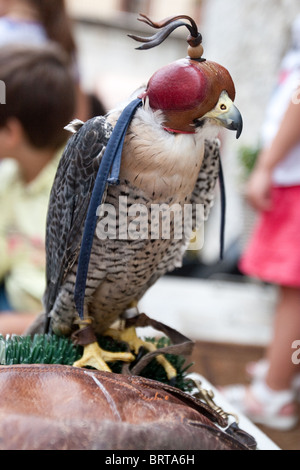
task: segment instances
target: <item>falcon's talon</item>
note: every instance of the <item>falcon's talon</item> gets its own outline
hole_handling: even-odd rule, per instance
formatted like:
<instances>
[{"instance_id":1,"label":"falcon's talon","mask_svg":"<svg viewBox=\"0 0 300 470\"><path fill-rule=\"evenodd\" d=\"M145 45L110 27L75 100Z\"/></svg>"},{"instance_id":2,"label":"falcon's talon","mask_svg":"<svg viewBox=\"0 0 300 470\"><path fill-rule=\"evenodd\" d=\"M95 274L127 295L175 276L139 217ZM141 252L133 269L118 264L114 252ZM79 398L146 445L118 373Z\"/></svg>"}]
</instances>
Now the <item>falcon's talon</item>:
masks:
<instances>
[{"instance_id":1,"label":"falcon's talon","mask_svg":"<svg viewBox=\"0 0 300 470\"><path fill-rule=\"evenodd\" d=\"M174 377L170 379L169 384L171 386L176 387L176 377Z\"/></svg>"},{"instance_id":2,"label":"falcon's talon","mask_svg":"<svg viewBox=\"0 0 300 470\"><path fill-rule=\"evenodd\" d=\"M125 352L112 352L104 350L95 342L84 346L84 352L82 358L77 361L72 366L80 368L88 367L92 367L99 370L103 371L112 372L106 362L117 362L115 361L132 362L135 358L131 353Z\"/></svg>"},{"instance_id":3,"label":"falcon's talon","mask_svg":"<svg viewBox=\"0 0 300 470\"><path fill-rule=\"evenodd\" d=\"M143 346L142 345L139 349L138 353L136 357L136 362L138 362L144 354L145 352L145 347Z\"/></svg>"},{"instance_id":4,"label":"falcon's talon","mask_svg":"<svg viewBox=\"0 0 300 470\"><path fill-rule=\"evenodd\" d=\"M137 335L135 327L129 327L122 331L118 330L110 329L106 331L105 335L117 340L123 341L129 344L130 349L133 350L137 357L139 355L141 348L143 348L150 352L153 352L157 350L156 346L153 343L141 340ZM156 358L157 362L163 367L169 380L171 380L177 377L177 371L164 356L160 354Z\"/></svg>"},{"instance_id":5,"label":"falcon's talon","mask_svg":"<svg viewBox=\"0 0 300 470\"><path fill-rule=\"evenodd\" d=\"M164 369L168 378L170 381L177 378L177 371L163 355L158 355L156 358L156 359Z\"/></svg>"}]
</instances>

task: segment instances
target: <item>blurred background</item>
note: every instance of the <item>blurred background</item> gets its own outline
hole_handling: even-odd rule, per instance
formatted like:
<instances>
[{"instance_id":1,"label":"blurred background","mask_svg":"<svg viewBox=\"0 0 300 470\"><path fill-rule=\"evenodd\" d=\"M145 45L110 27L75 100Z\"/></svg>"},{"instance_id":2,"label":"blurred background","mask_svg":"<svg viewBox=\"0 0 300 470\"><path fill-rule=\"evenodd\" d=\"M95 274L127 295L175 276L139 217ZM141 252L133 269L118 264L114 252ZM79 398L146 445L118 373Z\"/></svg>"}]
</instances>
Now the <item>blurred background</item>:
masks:
<instances>
[{"instance_id":1,"label":"blurred background","mask_svg":"<svg viewBox=\"0 0 300 470\"><path fill-rule=\"evenodd\" d=\"M177 14L190 15L195 19L203 36L204 58L221 63L230 71L236 86L236 103L244 118L244 132L237 142L233 133L226 133L222 138L222 156L224 168L227 198L226 248L224 261L219 260L220 207L218 193L210 219L205 228L204 248L197 253L188 253L183 268L160 280L147 294L141 304L141 309L152 317L163 321L196 341L194 357L194 369L216 385L245 380L244 367L247 361L257 359L261 356L272 335L273 311L277 296L276 288L240 274L237 264L252 229L256 216L244 200L244 187L254 162L260 139L260 130L264 117L265 109L277 77L280 62L289 45L291 23L300 10L299 0L174 0L170 1L152 0L68 0L67 4L74 23L74 30L78 49L80 73L85 91L96 95L107 110L128 97L140 85L147 82L153 72L165 64L186 56L186 29L177 30L158 48L147 51L136 51L135 44L126 34L149 34L149 28L136 20L139 12L146 14L156 21ZM265 430L282 448L299 449L299 428L294 432L282 434Z\"/></svg>"},{"instance_id":2,"label":"blurred background","mask_svg":"<svg viewBox=\"0 0 300 470\"><path fill-rule=\"evenodd\" d=\"M246 381L245 366L247 362L261 358L272 336L274 309L277 299L277 291L274 286L242 275L238 267L240 257L251 234L257 216L247 203L244 195L247 180L252 169L260 146L261 127L264 121L266 107L276 82L281 61L289 46L292 20L300 13L300 0L66 0L76 46L68 51L76 84L78 117L84 119L96 114L102 114L124 101L140 86L147 83L152 74L161 67L187 55L186 28L178 28L160 47L145 51L136 50L137 45L127 34L152 35L153 30L137 20L139 13L145 14L155 21L181 14L189 15L196 21L202 34L205 58L219 63L228 69L236 86L236 104L243 116L244 130L238 141L232 132L223 132L220 136L222 147L222 158L225 180L227 204L224 260L220 261L220 193L217 185L215 205L204 228L204 247L198 251L188 251L182 268L163 277L147 292L140 305L140 311L174 328L195 341L192 370L204 375L214 386ZM300 450L300 426L296 430L285 433L263 430L284 450ZM58 34L47 35L54 40L65 36L66 24L60 21ZM36 11L27 7L16 12L37 19ZM11 0L0 0L0 19L9 4L16 3ZM140 335L154 334L143 330ZM6 45L6 29L2 39Z\"/></svg>"}]
</instances>

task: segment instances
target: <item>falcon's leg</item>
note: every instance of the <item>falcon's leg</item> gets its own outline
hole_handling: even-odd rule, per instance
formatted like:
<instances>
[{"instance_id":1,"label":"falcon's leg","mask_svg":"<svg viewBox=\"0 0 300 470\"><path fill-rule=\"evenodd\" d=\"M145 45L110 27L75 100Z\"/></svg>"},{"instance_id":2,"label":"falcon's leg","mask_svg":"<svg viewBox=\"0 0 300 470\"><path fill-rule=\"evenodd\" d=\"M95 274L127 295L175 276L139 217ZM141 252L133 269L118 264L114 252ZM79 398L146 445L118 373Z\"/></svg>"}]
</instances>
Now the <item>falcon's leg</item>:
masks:
<instances>
[{"instance_id":1,"label":"falcon's leg","mask_svg":"<svg viewBox=\"0 0 300 470\"><path fill-rule=\"evenodd\" d=\"M82 340L79 339L78 344L82 341L82 343L84 350L82 358L77 361L72 366L82 368L89 366L99 370L112 372L106 362L114 362L118 361L131 362L136 358L130 353L126 352L121 352L115 353L104 350L99 346L91 327L92 320L88 319L79 323L79 326L82 333L85 332L85 334ZM78 336L80 339L80 331Z\"/></svg>"}]
</instances>

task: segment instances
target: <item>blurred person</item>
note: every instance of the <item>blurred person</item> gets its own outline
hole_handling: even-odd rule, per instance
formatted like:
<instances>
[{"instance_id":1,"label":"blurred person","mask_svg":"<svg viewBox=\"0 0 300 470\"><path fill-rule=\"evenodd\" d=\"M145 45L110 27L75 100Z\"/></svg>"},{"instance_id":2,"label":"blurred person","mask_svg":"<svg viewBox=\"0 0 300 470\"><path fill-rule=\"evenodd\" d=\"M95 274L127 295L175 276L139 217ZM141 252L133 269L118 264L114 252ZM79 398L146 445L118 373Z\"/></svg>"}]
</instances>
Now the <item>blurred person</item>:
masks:
<instances>
[{"instance_id":1,"label":"blurred person","mask_svg":"<svg viewBox=\"0 0 300 470\"><path fill-rule=\"evenodd\" d=\"M6 85L6 105L0 106L0 257L0 281L1 285L0 306L0 334L21 334L33 320L33 316L41 311L42 307L41 301L45 287L45 239L46 217L50 192L60 157L69 135L63 128L72 120L75 103L75 93L72 76L68 68L65 54L55 46L27 46L15 45L0 48L0 76Z\"/></svg>"},{"instance_id":2,"label":"blurred person","mask_svg":"<svg viewBox=\"0 0 300 470\"><path fill-rule=\"evenodd\" d=\"M292 362L293 342L300 339L300 246L299 242L300 224L300 15L294 23L292 31L292 46L283 60L278 83L270 102L263 130L263 149L258 158L256 165L248 183L246 193L249 203L261 214L248 245L240 261L240 270L247 275L278 286L279 297L276 308L273 338L267 352L266 358L257 363L249 364L247 369L252 379L250 386L238 385L229 386L222 389L227 399L255 422L277 429L286 430L293 428L297 423L296 396L300 389L300 366Z\"/></svg>"},{"instance_id":3,"label":"blurred person","mask_svg":"<svg viewBox=\"0 0 300 470\"><path fill-rule=\"evenodd\" d=\"M9 44L19 43L24 44L43 44L51 41L56 43L67 53L72 70L77 90L77 107L75 117L84 121L91 117L90 103L88 98L82 89L80 82L80 75L77 63L77 52L75 40L73 36L72 23L68 14L64 0L0 0L0 33L0 47Z\"/></svg>"}]
</instances>

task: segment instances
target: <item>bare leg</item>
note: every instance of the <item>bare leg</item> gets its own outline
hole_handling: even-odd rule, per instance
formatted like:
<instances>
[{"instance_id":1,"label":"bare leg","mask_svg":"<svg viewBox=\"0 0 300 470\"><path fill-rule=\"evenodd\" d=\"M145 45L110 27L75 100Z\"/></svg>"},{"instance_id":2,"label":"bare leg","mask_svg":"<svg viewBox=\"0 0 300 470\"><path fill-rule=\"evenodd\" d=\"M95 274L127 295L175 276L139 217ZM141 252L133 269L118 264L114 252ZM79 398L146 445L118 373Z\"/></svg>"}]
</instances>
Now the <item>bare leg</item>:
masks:
<instances>
[{"instance_id":1,"label":"bare leg","mask_svg":"<svg viewBox=\"0 0 300 470\"><path fill-rule=\"evenodd\" d=\"M296 373L300 371L300 366L292 363L292 344L295 340L300 339L300 288L280 287L280 296L276 312L273 339L268 351L269 368L266 379L266 383L272 390L286 390L291 388L292 380Z\"/></svg>"}]
</instances>

